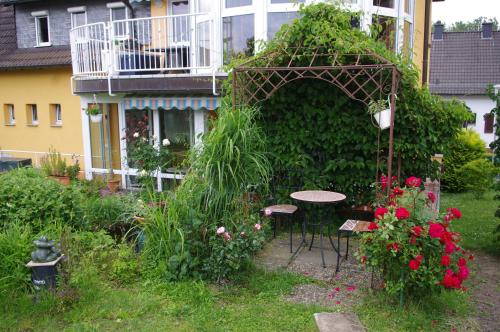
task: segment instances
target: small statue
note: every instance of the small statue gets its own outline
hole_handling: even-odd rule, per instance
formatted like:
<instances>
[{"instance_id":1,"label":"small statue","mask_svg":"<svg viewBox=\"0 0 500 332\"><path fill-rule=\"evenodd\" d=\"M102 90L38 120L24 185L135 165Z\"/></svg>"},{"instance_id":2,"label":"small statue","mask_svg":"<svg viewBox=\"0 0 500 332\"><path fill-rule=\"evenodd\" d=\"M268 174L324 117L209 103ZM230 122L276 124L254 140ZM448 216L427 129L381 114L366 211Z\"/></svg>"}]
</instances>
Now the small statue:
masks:
<instances>
[{"instance_id":1,"label":"small statue","mask_svg":"<svg viewBox=\"0 0 500 332\"><path fill-rule=\"evenodd\" d=\"M38 240L33 241L36 248L36 250L32 252L31 256L33 262L39 263L43 263L52 261L58 258L61 254L61 252L55 248L54 241L52 240L49 241L44 235Z\"/></svg>"}]
</instances>

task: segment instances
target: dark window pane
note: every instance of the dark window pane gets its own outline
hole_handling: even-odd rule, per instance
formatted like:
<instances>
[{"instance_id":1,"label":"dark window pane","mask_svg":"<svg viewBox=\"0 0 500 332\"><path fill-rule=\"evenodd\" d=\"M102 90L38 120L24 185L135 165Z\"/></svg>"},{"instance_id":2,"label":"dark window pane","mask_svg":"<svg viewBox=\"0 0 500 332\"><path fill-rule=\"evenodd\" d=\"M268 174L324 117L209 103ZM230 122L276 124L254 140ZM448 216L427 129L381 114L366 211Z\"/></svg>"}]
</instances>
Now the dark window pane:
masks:
<instances>
[{"instance_id":1,"label":"dark window pane","mask_svg":"<svg viewBox=\"0 0 500 332\"><path fill-rule=\"evenodd\" d=\"M377 6L390 8L394 8L394 0L373 0L373 5Z\"/></svg>"},{"instance_id":2,"label":"dark window pane","mask_svg":"<svg viewBox=\"0 0 500 332\"><path fill-rule=\"evenodd\" d=\"M375 34L376 39L380 41L385 43L388 49L395 50L395 44L394 40L395 36L395 18L373 15L373 21L372 30Z\"/></svg>"},{"instance_id":3,"label":"dark window pane","mask_svg":"<svg viewBox=\"0 0 500 332\"><path fill-rule=\"evenodd\" d=\"M168 139L170 142L169 149L172 153L174 158L173 165L175 168L179 168L186 157L188 151L192 145L194 140L194 113L190 110L177 110L175 109L169 110L159 109L160 121L160 144L162 144L164 139Z\"/></svg>"},{"instance_id":4,"label":"dark window pane","mask_svg":"<svg viewBox=\"0 0 500 332\"><path fill-rule=\"evenodd\" d=\"M240 54L253 55L254 51L254 14L246 15L227 17L223 17L223 33L224 55L224 63L227 64L233 56Z\"/></svg>"},{"instance_id":5,"label":"dark window pane","mask_svg":"<svg viewBox=\"0 0 500 332\"><path fill-rule=\"evenodd\" d=\"M271 40L274 36L280 29L283 24L291 22L293 19L298 18L298 13L296 12L281 12L277 13L268 13L268 40Z\"/></svg>"},{"instance_id":6,"label":"dark window pane","mask_svg":"<svg viewBox=\"0 0 500 332\"><path fill-rule=\"evenodd\" d=\"M172 15L180 15L189 14L189 1L179 1L177 2L173 2L172 5Z\"/></svg>"},{"instance_id":7,"label":"dark window pane","mask_svg":"<svg viewBox=\"0 0 500 332\"><path fill-rule=\"evenodd\" d=\"M48 17L44 16L45 17L39 17L37 18L38 30L38 35L39 33L38 39L39 43L48 43L49 41L49 32L48 21Z\"/></svg>"},{"instance_id":8,"label":"dark window pane","mask_svg":"<svg viewBox=\"0 0 500 332\"><path fill-rule=\"evenodd\" d=\"M306 1L304 0L299 0L295 1L289 0L271 0L272 5L273 4L278 3L290 3L295 2L302 3Z\"/></svg>"},{"instance_id":9,"label":"dark window pane","mask_svg":"<svg viewBox=\"0 0 500 332\"><path fill-rule=\"evenodd\" d=\"M494 116L491 114L485 114L484 117L485 124L484 127L484 133L493 133L493 129L494 125L493 126L494 120Z\"/></svg>"},{"instance_id":10,"label":"dark window pane","mask_svg":"<svg viewBox=\"0 0 500 332\"><path fill-rule=\"evenodd\" d=\"M244 6L252 5L252 0L225 0L225 7L228 8Z\"/></svg>"},{"instance_id":11,"label":"dark window pane","mask_svg":"<svg viewBox=\"0 0 500 332\"><path fill-rule=\"evenodd\" d=\"M116 20L122 20L127 18L126 15L126 8L124 7L120 8L114 8L111 10L112 14L111 20L115 21Z\"/></svg>"}]
</instances>

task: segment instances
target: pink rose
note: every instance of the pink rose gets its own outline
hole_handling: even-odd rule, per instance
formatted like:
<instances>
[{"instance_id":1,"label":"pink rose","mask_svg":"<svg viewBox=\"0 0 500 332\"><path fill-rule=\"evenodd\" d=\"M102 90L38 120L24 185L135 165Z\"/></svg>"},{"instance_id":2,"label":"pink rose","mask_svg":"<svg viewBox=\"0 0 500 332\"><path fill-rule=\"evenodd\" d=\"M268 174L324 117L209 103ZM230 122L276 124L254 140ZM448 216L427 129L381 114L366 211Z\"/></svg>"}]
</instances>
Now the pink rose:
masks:
<instances>
[{"instance_id":1,"label":"pink rose","mask_svg":"<svg viewBox=\"0 0 500 332\"><path fill-rule=\"evenodd\" d=\"M262 227L261 224L258 223L254 225L254 229L257 231L260 231Z\"/></svg>"},{"instance_id":2,"label":"pink rose","mask_svg":"<svg viewBox=\"0 0 500 332\"><path fill-rule=\"evenodd\" d=\"M225 227L219 227L216 232L218 234L216 235L221 235L225 233Z\"/></svg>"}]
</instances>

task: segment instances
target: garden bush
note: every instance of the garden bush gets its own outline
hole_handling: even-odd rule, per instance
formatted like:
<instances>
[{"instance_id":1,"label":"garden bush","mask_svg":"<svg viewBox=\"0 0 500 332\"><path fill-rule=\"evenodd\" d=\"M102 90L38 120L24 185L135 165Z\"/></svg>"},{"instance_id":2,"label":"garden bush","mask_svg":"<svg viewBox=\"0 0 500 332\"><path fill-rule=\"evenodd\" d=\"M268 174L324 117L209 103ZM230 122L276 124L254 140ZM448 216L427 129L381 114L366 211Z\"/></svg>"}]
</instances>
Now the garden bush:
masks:
<instances>
[{"instance_id":1,"label":"garden bush","mask_svg":"<svg viewBox=\"0 0 500 332\"><path fill-rule=\"evenodd\" d=\"M450 192L461 192L466 190L466 184L467 184L460 171L461 167L471 161L484 158L485 154L485 143L481 139L478 133L472 130L466 130L464 129L459 132L456 137L453 138L444 155L443 164L444 171L442 179L443 189Z\"/></svg>"},{"instance_id":2,"label":"garden bush","mask_svg":"<svg viewBox=\"0 0 500 332\"><path fill-rule=\"evenodd\" d=\"M462 166L457 172L458 177L464 182L465 189L472 192L476 198L481 198L492 186L494 182L495 176L497 175L498 171L491 162L483 158L484 159L476 159L469 162Z\"/></svg>"},{"instance_id":3,"label":"garden bush","mask_svg":"<svg viewBox=\"0 0 500 332\"><path fill-rule=\"evenodd\" d=\"M460 234L449 230L450 224L460 222L461 212L455 208L450 208L442 215L435 215L431 210L431 204L435 199L434 195L423 193L420 188L421 180L412 176L406 182L407 187L401 188L397 187L393 189L386 206L381 206L375 210L375 220L369 224L369 231L361 234L359 250L356 254L360 262L376 268L383 275L384 289L390 294L400 294L401 298L408 297L421 297L435 293L445 289L465 289L462 284L469 274L467 262L472 259L459 245Z\"/></svg>"},{"instance_id":4,"label":"garden bush","mask_svg":"<svg viewBox=\"0 0 500 332\"><path fill-rule=\"evenodd\" d=\"M82 196L78 189L72 186L64 186L44 176L41 171L29 168L10 171L4 174L0 175L0 227L10 222L19 222L33 225L35 231L42 228L43 224L49 222L60 222L78 228L82 228Z\"/></svg>"}]
</instances>

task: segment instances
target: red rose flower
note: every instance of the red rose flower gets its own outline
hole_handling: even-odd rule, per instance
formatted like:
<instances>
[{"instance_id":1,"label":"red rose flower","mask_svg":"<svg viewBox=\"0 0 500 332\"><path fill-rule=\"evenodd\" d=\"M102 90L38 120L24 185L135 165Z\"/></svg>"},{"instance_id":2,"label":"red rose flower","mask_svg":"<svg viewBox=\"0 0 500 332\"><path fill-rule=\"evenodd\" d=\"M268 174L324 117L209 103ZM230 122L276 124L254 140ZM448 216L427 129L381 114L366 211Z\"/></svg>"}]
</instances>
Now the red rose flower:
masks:
<instances>
[{"instance_id":1,"label":"red rose flower","mask_svg":"<svg viewBox=\"0 0 500 332\"><path fill-rule=\"evenodd\" d=\"M448 255L443 255L441 258L441 265L444 266L449 266L450 264L450 256Z\"/></svg>"},{"instance_id":2,"label":"red rose flower","mask_svg":"<svg viewBox=\"0 0 500 332\"><path fill-rule=\"evenodd\" d=\"M417 237L420 237L423 229L423 227L419 226L414 226L413 228L412 226L411 233Z\"/></svg>"},{"instance_id":3,"label":"red rose flower","mask_svg":"<svg viewBox=\"0 0 500 332\"><path fill-rule=\"evenodd\" d=\"M416 257L416 261L417 260L421 262L424 258L424 256L422 255L417 255Z\"/></svg>"},{"instance_id":4,"label":"red rose flower","mask_svg":"<svg viewBox=\"0 0 500 332\"><path fill-rule=\"evenodd\" d=\"M396 252L400 251L399 250L399 244L397 243L391 243L386 246L388 251L392 250Z\"/></svg>"},{"instance_id":5,"label":"red rose flower","mask_svg":"<svg viewBox=\"0 0 500 332\"><path fill-rule=\"evenodd\" d=\"M387 208L383 207L380 207L376 209L374 215L375 219L382 219L387 212L388 214L389 210Z\"/></svg>"},{"instance_id":6,"label":"red rose flower","mask_svg":"<svg viewBox=\"0 0 500 332\"><path fill-rule=\"evenodd\" d=\"M462 281L467 279L469 275L469 269L465 266L460 266L459 269L458 278Z\"/></svg>"},{"instance_id":7,"label":"red rose flower","mask_svg":"<svg viewBox=\"0 0 500 332\"><path fill-rule=\"evenodd\" d=\"M421 183L421 179L414 176L407 178L406 182L405 182L408 187L420 187Z\"/></svg>"},{"instance_id":8,"label":"red rose flower","mask_svg":"<svg viewBox=\"0 0 500 332\"><path fill-rule=\"evenodd\" d=\"M380 180L382 189L386 189L388 184L388 179L385 175L381 175Z\"/></svg>"},{"instance_id":9,"label":"red rose flower","mask_svg":"<svg viewBox=\"0 0 500 332\"><path fill-rule=\"evenodd\" d=\"M419 268L420 264L421 264L419 260L413 259L415 260L411 260L408 265L411 270L415 271Z\"/></svg>"},{"instance_id":10,"label":"red rose flower","mask_svg":"<svg viewBox=\"0 0 500 332\"><path fill-rule=\"evenodd\" d=\"M416 242L416 237L413 235L411 235L409 242L410 244L415 245L417 241Z\"/></svg>"},{"instance_id":11,"label":"red rose flower","mask_svg":"<svg viewBox=\"0 0 500 332\"><path fill-rule=\"evenodd\" d=\"M455 244L453 242L449 241L445 243L445 253L449 254L453 253L453 252L456 248Z\"/></svg>"},{"instance_id":12,"label":"red rose flower","mask_svg":"<svg viewBox=\"0 0 500 332\"><path fill-rule=\"evenodd\" d=\"M431 238L440 238L443 233L445 232L445 229L442 224L436 223L429 222L429 234Z\"/></svg>"},{"instance_id":13,"label":"red rose flower","mask_svg":"<svg viewBox=\"0 0 500 332\"><path fill-rule=\"evenodd\" d=\"M361 263L364 264L365 263L367 259L366 256L362 256L361 259Z\"/></svg>"},{"instance_id":14,"label":"red rose flower","mask_svg":"<svg viewBox=\"0 0 500 332\"><path fill-rule=\"evenodd\" d=\"M404 194L404 190L400 189L402 188L397 187L395 188L394 188L392 192L394 196L402 196Z\"/></svg>"},{"instance_id":15,"label":"red rose flower","mask_svg":"<svg viewBox=\"0 0 500 332\"><path fill-rule=\"evenodd\" d=\"M379 228L378 225L374 222L370 222L369 227L368 225L368 230L373 231L371 230L375 230Z\"/></svg>"},{"instance_id":16,"label":"red rose flower","mask_svg":"<svg viewBox=\"0 0 500 332\"><path fill-rule=\"evenodd\" d=\"M396 202L392 201L390 203L389 201L389 206L397 207L396 206Z\"/></svg>"},{"instance_id":17,"label":"red rose flower","mask_svg":"<svg viewBox=\"0 0 500 332\"><path fill-rule=\"evenodd\" d=\"M410 217L410 213L409 212L406 208L402 207L401 208L397 208L395 214L397 219L400 220L408 219Z\"/></svg>"},{"instance_id":18,"label":"red rose flower","mask_svg":"<svg viewBox=\"0 0 500 332\"><path fill-rule=\"evenodd\" d=\"M427 196L429 201L432 203L434 203L436 201L436 197L434 193L432 192L428 192Z\"/></svg>"},{"instance_id":19,"label":"red rose flower","mask_svg":"<svg viewBox=\"0 0 500 332\"><path fill-rule=\"evenodd\" d=\"M467 262L465 258L461 257L460 257L458 261L458 266L466 266Z\"/></svg>"},{"instance_id":20,"label":"red rose flower","mask_svg":"<svg viewBox=\"0 0 500 332\"><path fill-rule=\"evenodd\" d=\"M475 257L471 254L470 256L469 254L469 260L471 260L471 262L474 258Z\"/></svg>"},{"instance_id":21,"label":"red rose flower","mask_svg":"<svg viewBox=\"0 0 500 332\"><path fill-rule=\"evenodd\" d=\"M452 274L446 274L443 279L442 284L447 288L452 288L459 289L461 285L461 280L456 275Z\"/></svg>"},{"instance_id":22,"label":"red rose flower","mask_svg":"<svg viewBox=\"0 0 500 332\"><path fill-rule=\"evenodd\" d=\"M440 238L441 243L446 243L452 241L452 233L449 232L445 230L441 235Z\"/></svg>"},{"instance_id":23,"label":"red rose flower","mask_svg":"<svg viewBox=\"0 0 500 332\"><path fill-rule=\"evenodd\" d=\"M456 219L460 219L462 215L460 210L456 208L449 208L448 210L447 208L448 214L450 214Z\"/></svg>"}]
</instances>

